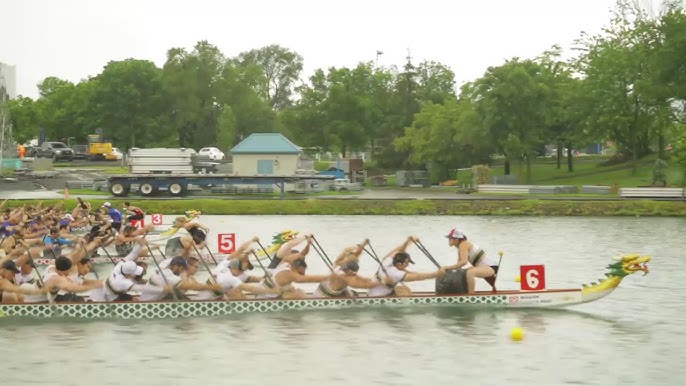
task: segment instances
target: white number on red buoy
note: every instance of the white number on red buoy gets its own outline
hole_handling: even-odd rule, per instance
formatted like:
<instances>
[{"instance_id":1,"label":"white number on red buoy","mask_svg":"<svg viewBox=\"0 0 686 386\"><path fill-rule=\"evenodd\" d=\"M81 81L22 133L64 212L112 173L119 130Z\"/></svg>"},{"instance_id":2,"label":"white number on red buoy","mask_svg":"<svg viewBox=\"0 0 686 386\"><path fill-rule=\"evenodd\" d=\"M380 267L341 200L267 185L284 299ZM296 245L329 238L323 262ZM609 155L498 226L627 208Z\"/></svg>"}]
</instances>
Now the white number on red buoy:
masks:
<instances>
[{"instance_id":1,"label":"white number on red buoy","mask_svg":"<svg viewBox=\"0 0 686 386\"><path fill-rule=\"evenodd\" d=\"M521 289L529 291L534 290L541 290L545 289L545 272L544 265L531 265L527 266L520 266L520 276L524 279L521 282Z\"/></svg>"}]
</instances>

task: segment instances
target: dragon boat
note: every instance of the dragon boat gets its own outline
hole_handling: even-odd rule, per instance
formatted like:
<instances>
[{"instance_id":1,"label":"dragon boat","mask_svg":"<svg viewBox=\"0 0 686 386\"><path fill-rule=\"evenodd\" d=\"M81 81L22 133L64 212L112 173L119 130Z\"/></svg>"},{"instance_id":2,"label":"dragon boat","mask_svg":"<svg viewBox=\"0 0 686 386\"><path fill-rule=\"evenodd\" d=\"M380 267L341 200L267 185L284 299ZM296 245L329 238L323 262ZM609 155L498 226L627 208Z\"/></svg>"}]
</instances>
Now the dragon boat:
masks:
<instances>
[{"instance_id":1,"label":"dragon boat","mask_svg":"<svg viewBox=\"0 0 686 386\"><path fill-rule=\"evenodd\" d=\"M268 312L363 308L406 307L437 306L458 308L462 307L481 308L524 308L565 307L594 301L602 298L613 292L624 278L640 271L648 274L647 262L651 260L649 256L629 255L618 258L607 266L606 276L599 281L576 288L527 291L523 290L477 292L473 294L459 293L418 292L407 296L379 297L367 297L362 294L356 297L334 298L312 298L287 300L283 299L254 299L223 301L193 301L125 302L81 302L77 303L5 304L0 305L0 316L5 319L24 318L64 318L87 319L119 318L124 319L188 318L197 317L216 317L244 313L264 313Z\"/></svg>"}]
</instances>

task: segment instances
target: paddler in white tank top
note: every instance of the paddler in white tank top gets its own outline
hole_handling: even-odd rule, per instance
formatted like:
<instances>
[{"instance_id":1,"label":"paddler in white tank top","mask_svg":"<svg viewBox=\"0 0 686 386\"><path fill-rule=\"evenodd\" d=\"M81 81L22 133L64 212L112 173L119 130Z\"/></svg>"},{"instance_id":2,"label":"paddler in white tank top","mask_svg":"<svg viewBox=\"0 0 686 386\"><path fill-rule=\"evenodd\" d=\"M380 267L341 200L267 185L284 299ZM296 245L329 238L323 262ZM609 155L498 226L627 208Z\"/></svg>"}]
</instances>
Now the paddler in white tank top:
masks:
<instances>
[{"instance_id":1,"label":"paddler in white tank top","mask_svg":"<svg viewBox=\"0 0 686 386\"><path fill-rule=\"evenodd\" d=\"M19 294L30 295L36 295L48 291L44 289L28 288L21 288L13 283L15 277L20 271L14 260L5 260L0 267L0 303L19 303L24 301L23 297Z\"/></svg>"},{"instance_id":2,"label":"paddler in white tank top","mask_svg":"<svg viewBox=\"0 0 686 386\"><path fill-rule=\"evenodd\" d=\"M406 286L399 284L402 282L406 282L423 280L441 277L445 274L445 270L442 266L437 271L429 273L420 273L407 271L407 267L414 262L406 250L410 243L419 240L416 236L409 236L407 240L386 255L382 261L383 269L379 268L376 275L378 285L370 290L368 296L372 297L397 295L398 296L406 296L411 294L411 290Z\"/></svg>"},{"instance_id":3,"label":"paddler in white tank top","mask_svg":"<svg viewBox=\"0 0 686 386\"><path fill-rule=\"evenodd\" d=\"M466 269L465 274L468 286L468 293L475 293L475 278L489 278L495 275L498 269L497 262L495 258L487 254L477 245L467 240L467 236L458 228L454 228L444 237L448 238L449 246L455 247L458 251L458 263L444 268L449 269L460 269L468 263L473 266Z\"/></svg>"},{"instance_id":4,"label":"paddler in white tank top","mask_svg":"<svg viewBox=\"0 0 686 386\"><path fill-rule=\"evenodd\" d=\"M216 281L221 287L222 291L200 291L197 295L192 297L193 300L219 300L225 297L228 300L245 299L244 291L252 294L281 295L281 288L267 288L261 285L255 285L245 284L241 277L244 273L243 268L243 262L238 259L234 259L229 262L226 270L221 271L216 277Z\"/></svg>"}]
</instances>

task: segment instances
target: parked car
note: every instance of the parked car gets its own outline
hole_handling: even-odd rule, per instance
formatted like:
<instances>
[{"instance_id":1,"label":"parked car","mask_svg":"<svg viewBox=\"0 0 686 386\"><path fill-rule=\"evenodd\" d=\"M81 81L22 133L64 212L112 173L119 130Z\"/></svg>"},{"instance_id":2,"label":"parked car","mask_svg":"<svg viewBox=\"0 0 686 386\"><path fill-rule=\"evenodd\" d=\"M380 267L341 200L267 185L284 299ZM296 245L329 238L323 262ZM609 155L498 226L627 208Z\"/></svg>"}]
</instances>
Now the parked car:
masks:
<instances>
[{"instance_id":1,"label":"parked car","mask_svg":"<svg viewBox=\"0 0 686 386\"><path fill-rule=\"evenodd\" d=\"M86 159L86 158L88 154L88 146L86 145L73 145L72 148L74 155L73 153L73 158L76 159Z\"/></svg>"},{"instance_id":2,"label":"parked car","mask_svg":"<svg viewBox=\"0 0 686 386\"><path fill-rule=\"evenodd\" d=\"M225 154L217 148L215 147L204 147L199 150L198 154L202 156L207 156L209 159L214 160L223 160L225 156Z\"/></svg>"},{"instance_id":3,"label":"parked car","mask_svg":"<svg viewBox=\"0 0 686 386\"><path fill-rule=\"evenodd\" d=\"M113 147L111 152L105 155L105 159L108 160L120 160L123 158L123 154L118 148L114 147Z\"/></svg>"},{"instance_id":4,"label":"parked car","mask_svg":"<svg viewBox=\"0 0 686 386\"><path fill-rule=\"evenodd\" d=\"M34 153L34 157L43 158L52 158L56 161L62 159L69 161L73 159L74 154L73 150L68 147L64 143L60 142L45 142L39 147L33 149Z\"/></svg>"}]
</instances>

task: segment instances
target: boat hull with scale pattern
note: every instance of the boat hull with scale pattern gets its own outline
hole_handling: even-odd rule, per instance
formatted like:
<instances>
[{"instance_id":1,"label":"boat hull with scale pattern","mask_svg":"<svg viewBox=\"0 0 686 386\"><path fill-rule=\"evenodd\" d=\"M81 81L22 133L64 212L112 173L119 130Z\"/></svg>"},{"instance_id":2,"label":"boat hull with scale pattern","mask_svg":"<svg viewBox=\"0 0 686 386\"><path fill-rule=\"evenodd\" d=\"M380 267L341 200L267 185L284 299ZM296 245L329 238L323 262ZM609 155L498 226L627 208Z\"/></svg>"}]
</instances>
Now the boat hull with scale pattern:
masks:
<instances>
[{"instance_id":1,"label":"boat hull with scale pattern","mask_svg":"<svg viewBox=\"0 0 686 386\"><path fill-rule=\"evenodd\" d=\"M150 302L96 302L21 304L0 304L0 318L60 318L93 319L113 318L122 319L153 319L211 317L227 316L235 314L337 309L436 306L456 308L461 307L496 308L525 308L560 307L583 303L584 299L581 289L561 289L534 292L518 291L481 292L473 294L453 295L437 295L433 293L418 293L408 296L336 298L314 298L285 300L279 299L255 299L224 301L172 301Z\"/></svg>"}]
</instances>

